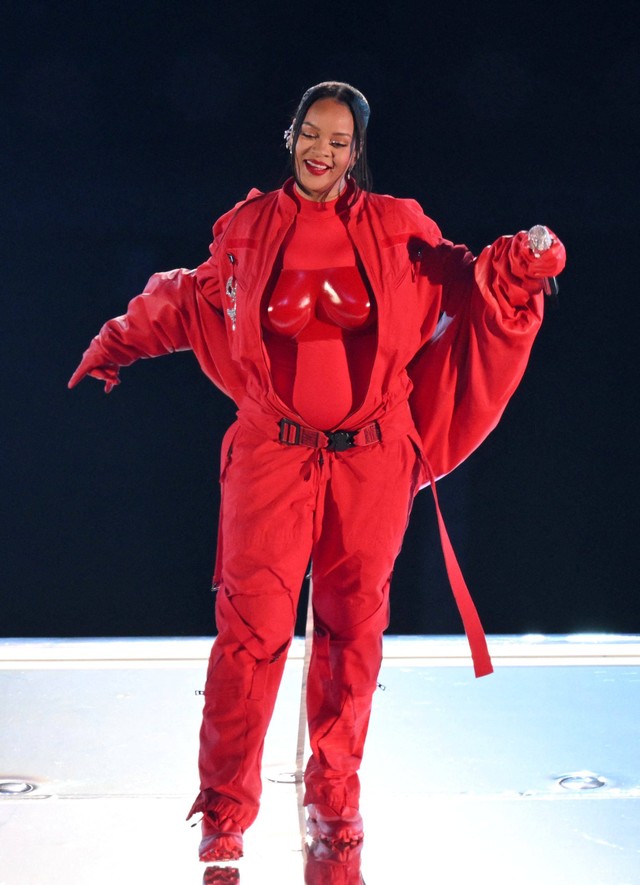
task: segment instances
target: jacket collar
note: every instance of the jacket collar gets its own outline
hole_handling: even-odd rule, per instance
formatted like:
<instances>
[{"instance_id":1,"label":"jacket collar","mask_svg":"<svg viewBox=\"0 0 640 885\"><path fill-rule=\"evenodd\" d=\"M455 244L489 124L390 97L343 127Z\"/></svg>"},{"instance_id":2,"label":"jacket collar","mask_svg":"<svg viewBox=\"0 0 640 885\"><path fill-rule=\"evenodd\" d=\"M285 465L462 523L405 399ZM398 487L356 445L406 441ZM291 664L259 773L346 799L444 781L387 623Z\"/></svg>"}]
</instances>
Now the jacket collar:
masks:
<instances>
[{"instance_id":1,"label":"jacket collar","mask_svg":"<svg viewBox=\"0 0 640 885\"><path fill-rule=\"evenodd\" d=\"M344 201L344 208L349 210L350 213L354 213L362 208L367 193L360 189L356 190L356 183L351 179L347 181L347 187L338 200ZM295 179L290 176L277 192L279 206L286 212L290 212L295 209L297 210L297 204L300 198L296 196L294 191Z\"/></svg>"}]
</instances>

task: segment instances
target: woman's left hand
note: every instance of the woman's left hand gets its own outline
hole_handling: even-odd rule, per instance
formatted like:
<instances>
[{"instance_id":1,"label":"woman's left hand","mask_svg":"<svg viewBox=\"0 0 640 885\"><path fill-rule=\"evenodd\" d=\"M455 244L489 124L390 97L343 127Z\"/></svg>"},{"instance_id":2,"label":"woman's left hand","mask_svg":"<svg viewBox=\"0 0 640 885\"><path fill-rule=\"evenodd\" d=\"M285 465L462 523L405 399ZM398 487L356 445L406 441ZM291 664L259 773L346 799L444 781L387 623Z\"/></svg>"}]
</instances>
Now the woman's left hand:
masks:
<instances>
[{"instance_id":1,"label":"woman's left hand","mask_svg":"<svg viewBox=\"0 0 640 885\"><path fill-rule=\"evenodd\" d=\"M512 238L508 255L510 269L514 276L522 281L521 285L528 290L540 290L542 279L559 276L566 264L566 251L562 241L549 229L552 242L551 246L543 252L534 252L529 243L529 235L527 231L521 231Z\"/></svg>"}]
</instances>

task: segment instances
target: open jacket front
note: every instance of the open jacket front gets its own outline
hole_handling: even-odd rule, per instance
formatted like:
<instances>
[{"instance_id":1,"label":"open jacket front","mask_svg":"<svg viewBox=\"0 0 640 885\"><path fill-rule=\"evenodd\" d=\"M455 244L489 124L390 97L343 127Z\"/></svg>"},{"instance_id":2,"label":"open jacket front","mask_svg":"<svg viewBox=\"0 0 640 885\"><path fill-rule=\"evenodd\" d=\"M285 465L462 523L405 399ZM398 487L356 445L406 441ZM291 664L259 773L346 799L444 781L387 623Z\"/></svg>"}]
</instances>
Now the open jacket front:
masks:
<instances>
[{"instance_id":1,"label":"open jacket front","mask_svg":"<svg viewBox=\"0 0 640 885\"><path fill-rule=\"evenodd\" d=\"M359 192L345 217L347 230L376 301L378 322L376 352L367 393L340 428L354 431L378 421L382 438L408 432L423 456L425 485L451 471L473 452L497 424L524 371L542 318L543 293L531 294L512 273L507 256L511 237L501 237L475 258L465 246L449 243L415 201ZM281 246L296 216L292 179L280 189L264 194L255 190L215 223L209 259L193 270L181 269L152 275L143 293L131 301L125 315L106 322L87 351L115 367L178 350L192 349L206 375L238 405L238 422L265 429L273 439L280 419L301 420L274 392L261 326L261 301ZM462 580L438 511L448 570L468 634L475 611L459 585ZM470 631L482 636L479 624Z\"/></svg>"},{"instance_id":2,"label":"open jacket front","mask_svg":"<svg viewBox=\"0 0 640 885\"><path fill-rule=\"evenodd\" d=\"M450 472L467 457L495 427L524 372L542 317L542 293L531 295L511 273L506 257L510 237L501 237L475 259L466 247L448 242L415 201L361 192L349 213L347 228L379 308L377 351L367 395L347 420L350 430L382 418L407 399L425 455L437 477ZM180 269L152 275L143 293L132 300L125 315L107 322L91 345L110 362L123 367L138 359L192 348L205 374L239 406L239 413L260 412L296 420L296 415L275 395L260 326L260 303L281 244L296 215L291 180L281 189L263 195L255 190L215 223L209 259L193 270Z\"/></svg>"}]
</instances>

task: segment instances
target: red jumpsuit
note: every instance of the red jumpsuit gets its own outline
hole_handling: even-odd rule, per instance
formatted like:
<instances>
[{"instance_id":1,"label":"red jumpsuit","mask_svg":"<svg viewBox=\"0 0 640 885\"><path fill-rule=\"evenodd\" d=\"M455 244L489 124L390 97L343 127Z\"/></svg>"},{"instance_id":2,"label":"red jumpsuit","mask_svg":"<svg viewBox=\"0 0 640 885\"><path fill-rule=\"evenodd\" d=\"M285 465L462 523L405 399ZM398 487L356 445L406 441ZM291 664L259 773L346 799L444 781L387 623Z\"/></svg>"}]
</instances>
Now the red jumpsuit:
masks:
<instances>
[{"instance_id":1,"label":"red jumpsuit","mask_svg":"<svg viewBox=\"0 0 640 885\"><path fill-rule=\"evenodd\" d=\"M216 223L210 258L197 269L155 274L124 315L108 322L92 342L71 384L88 372L106 380L108 389L118 381L118 368L141 358L192 348L207 376L238 403L237 420L226 433L221 460L222 497L215 579L217 636L212 650L205 693L200 756L201 791L191 811L212 811L246 829L255 818L259 806L261 753L294 627L299 590L310 559L313 563L314 638L307 693L311 756L305 774L305 804L318 803L337 809L358 805L358 773L382 654L382 634L388 623L389 583L416 491L464 460L494 428L522 376L543 315L539 276L557 274L564 259L561 245L534 266L520 235L500 238L475 260L465 247L448 243L415 202L361 192L341 215L359 272L373 294L376 324L364 385L360 377L351 409L338 428L355 432L353 448L327 450L327 428L304 423L289 397L274 385L270 360L278 350L265 345L265 292L272 290L274 269L300 208L291 183L266 195L255 191ZM456 575L445 533L443 540L479 676L492 670L478 619Z\"/></svg>"}]
</instances>

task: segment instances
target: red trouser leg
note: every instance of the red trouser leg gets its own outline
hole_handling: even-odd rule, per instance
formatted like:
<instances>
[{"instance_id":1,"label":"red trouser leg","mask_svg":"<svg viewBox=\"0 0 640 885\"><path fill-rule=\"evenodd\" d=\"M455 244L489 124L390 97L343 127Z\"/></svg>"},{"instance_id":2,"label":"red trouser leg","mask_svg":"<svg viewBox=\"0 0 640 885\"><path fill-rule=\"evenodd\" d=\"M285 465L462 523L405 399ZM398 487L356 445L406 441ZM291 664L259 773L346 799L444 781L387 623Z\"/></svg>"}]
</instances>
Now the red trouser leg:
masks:
<instances>
[{"instance_id":1,"label":"red trouser leg","mask_svg":"<svg viewBox=\"0 0 640 885\"><path fill-rule=\"evenodd\" d=\"M318 633L312 661L308 692L312 756L306 776L308 800L333 805L337 796L356 798L341 804L357 804L357 777L381 656L381 637L388 620L388 585L418 481L418 462L408 438L337 453L321 453L301 446L289 447L263 439L241 428L234 439L232 454L224 472L222 516L223 556L216 610L218 634L212 650L206 685L199 758L201 792L191 811L212 811L235 820L244 830L256 817L261 791L260 766L265 735L272 714L286 654L293 633L299 592L310 555L313 559L315 616Z\"/></svg>"},{"instance_id":2,"label":"red trouser leg","mask_svg":"<svg viewBox=\"0 0 640 885\"><path fill-rule=\"evenodd\" d=\"M419 485L419 466L413 444L406 438L334 455L325 496L321 530L313 551L314 644L307 686L308 719L312 754L305 771L305 804L326 804L339 812L346 806L358 807L359 791L358 775L382 656L382 634L388 625L390 576L406 529L412 502Z\"/></svg>"},{"instance_id":3,"label":"red trouser leg","mask_svg":"<svg viewBox=\"0 0 640 885\"><path fill-rule=\"evenodd\" d=\"M308 448L283 446L239 428L223 473L222 506L222 560L216 608L217 635L211 654L206 683L199 757L201 792L191 812L208 810L235 820L244 830L253 822L258 811L261 789L260 766L266 731L271 718L287 652L294 630L299 594L311 553L315 505L318 488L317 452Z\"/></svg>"}]
</instances>

